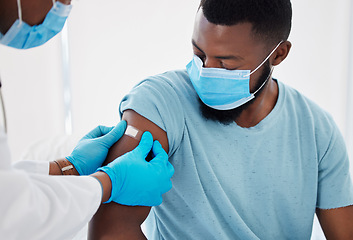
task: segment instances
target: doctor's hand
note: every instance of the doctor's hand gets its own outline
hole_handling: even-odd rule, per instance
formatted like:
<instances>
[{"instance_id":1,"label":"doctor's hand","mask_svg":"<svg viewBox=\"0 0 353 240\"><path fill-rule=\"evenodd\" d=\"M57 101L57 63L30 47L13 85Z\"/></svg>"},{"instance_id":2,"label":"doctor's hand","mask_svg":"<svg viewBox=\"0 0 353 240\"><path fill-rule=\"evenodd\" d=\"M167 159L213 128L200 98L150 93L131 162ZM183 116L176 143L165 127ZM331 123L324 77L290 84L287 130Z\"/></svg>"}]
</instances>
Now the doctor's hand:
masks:
<instances>
[{"instance_id":1,"label":"doctor's hand","mask_svg":"<svg viewBox=\"0 0 353 240\"><path fill-rule=\"evenodd\" d=\"M135 149L121 156L105 166L98 169L97 171L102 171L109 175L112 185L111 195L108 201L104 203L108 203L112 201L120 204L134 206L154 206L162 204L162 195L173 187L170 179L174 173L174 169L168 160L168 156L158 141L153 141L152 133L146 132L142 135L140 143ZM146 158L152 147L154 158L147 163Z\"/></svg>"},{"instance_id":2,"label":"doctor's hand","mask_svg":"<svg viewBox=\"0 0 353 240\"><path fill-rule=\"evenodd\" d=\"M122 137L125 131L126 127L126 121L122 121L114 127L99 126L94 129L81 139L76 146L70 156L65 158L72 163L80 175L89 175L95 172L97 168L101 167L103 163L107 156L110 147Z\"/></svg>"}]
</instances>

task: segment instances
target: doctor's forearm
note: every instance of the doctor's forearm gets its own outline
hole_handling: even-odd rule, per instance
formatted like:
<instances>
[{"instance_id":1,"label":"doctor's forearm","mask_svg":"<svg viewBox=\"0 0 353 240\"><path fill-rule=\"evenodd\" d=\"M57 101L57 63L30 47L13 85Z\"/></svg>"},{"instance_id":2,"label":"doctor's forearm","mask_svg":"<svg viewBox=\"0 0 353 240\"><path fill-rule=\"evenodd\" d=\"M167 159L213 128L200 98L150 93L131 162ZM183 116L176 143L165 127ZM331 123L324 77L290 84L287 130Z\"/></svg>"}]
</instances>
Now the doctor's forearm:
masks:
<instances>
[{"instance_id":1,"label":"doctor's forearm","mask_svg":"<svg viewBox=\"0 0 353 240\"><path fill-rule=\"evenodd\" d=\"M103 203L109 200L109 199L111 195L112 188L112 184L109 176L105 172L99 171L90 175L91 176L95 178L100 182L102 189L102 200L101 202Z\"/></svg>"},{"instance_id":2,"label":"doctor's forearm","mask_svg":"<svg viewBox=\"0 0 353 240\"><path fill-rule=\"evenodd\" d=\"M99 171L89 176L91 176L95 178L100 182L102 189L102 202L106 201L110 198L111 192L112 187L110 178L109 177L106 173ZM62 168L64 166L70 166L71 164L70 162L65 159L61 159L49 163L49 175L63 175ZM66 170L64 175L76 175L78 176L79 174L75 168L73 167L70 172L66 172Z\"/></svg>"},{"instance_id":3,"label":"doctor's forearm","mask_svg":"<svg viewBox=\"0 0 353 240\"><path fill-rule=\"evenodd\" d=\"M49 175L79 175L79 174L75 168L68 160L64 159L58 159L60 160L53 161L49 163ZM64 169L66 168L67 170Z\"/></svg>"}]
</instances>

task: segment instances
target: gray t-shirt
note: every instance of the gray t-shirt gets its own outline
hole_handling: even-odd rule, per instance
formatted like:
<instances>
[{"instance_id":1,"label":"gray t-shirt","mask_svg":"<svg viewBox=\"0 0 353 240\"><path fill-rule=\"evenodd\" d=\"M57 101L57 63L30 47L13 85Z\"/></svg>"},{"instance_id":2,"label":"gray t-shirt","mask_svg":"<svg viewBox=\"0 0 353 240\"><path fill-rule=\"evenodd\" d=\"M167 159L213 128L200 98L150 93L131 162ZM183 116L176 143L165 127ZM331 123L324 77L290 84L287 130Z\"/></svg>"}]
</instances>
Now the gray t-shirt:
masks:
<instances>
[{"instance_id":1,"label":"gray t-shirt","mask_svg":"<svg viewBox=\"0 0 353 240\"><path fill-rule=\"evenodd\" d=\"M170 161L176 170L172 179L173 187L164 197L164 202L159 206L153 208L147 221L147 239L204 239L272 239L309 239L312 231L313 220L316 208L327 209L353 205L353 190L349 170L349 162L343 139L332 118L318 106L295 90L279 82L279 96L275 107L269 115L253 128L242 128L235 123L224 125L212 120L206 120L201 114L197 95L185 71L172 71L148 78L135 87L121 102L120 111L131 109L153 122L166 132L168 137Z\"/></svg>"}]
</instances>

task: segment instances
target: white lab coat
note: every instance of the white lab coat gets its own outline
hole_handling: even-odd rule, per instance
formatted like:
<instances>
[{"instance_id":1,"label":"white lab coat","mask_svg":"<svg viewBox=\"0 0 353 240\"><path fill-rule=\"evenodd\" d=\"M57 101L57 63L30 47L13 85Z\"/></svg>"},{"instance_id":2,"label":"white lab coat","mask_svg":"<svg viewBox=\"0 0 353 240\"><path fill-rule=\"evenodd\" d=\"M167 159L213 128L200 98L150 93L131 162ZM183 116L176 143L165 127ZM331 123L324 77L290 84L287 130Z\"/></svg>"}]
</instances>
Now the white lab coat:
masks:
<instances>
[{"instance_id":1,"label":"white lab coat","mask_svg":"<svg viewBox=\"0 0 353 240\"><path fill-rule=\"evenodd\" d=\"M25 239L34 240L38 239L53 240L58 239L62 240L71 239L92 217L100 205L102 194L101 184L95 178L87 176L48 176L49 170L49 162L20 162L12 167L7 141L7 137L2 130L0 133L0 239L12 240L13 239Z\"/></svg>"}]
</instances>

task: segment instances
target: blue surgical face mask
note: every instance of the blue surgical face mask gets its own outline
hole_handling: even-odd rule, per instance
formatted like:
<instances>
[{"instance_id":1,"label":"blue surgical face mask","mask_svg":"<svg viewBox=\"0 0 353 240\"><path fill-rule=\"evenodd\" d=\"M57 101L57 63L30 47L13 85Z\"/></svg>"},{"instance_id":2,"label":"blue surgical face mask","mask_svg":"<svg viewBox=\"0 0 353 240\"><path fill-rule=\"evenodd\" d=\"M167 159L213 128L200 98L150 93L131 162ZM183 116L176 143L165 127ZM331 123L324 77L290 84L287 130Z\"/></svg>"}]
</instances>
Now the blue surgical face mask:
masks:
<instances>
[{"instance_id":1,"label":"blue surgical face mask","mask_svg":"<svg viewBox=\"0 0 353 240\"><path fill-rule=\"evenodd\" d=\"M71 5L66 5L60 2L53 0L53 6L46 16L42 24L34 26L31 26L26 23L22 21L22 16L21 5L20 0L17 0L18 8L19 20L18 18L4 36L0 32L0 44L6 45L14 48L21 49L26 49L36 47L44 44L58 33L61 31L70 12L72 7Z\"/></svg>"},{"instance_id":2,"label":"blue surgical face mask","mask_svg":"<svg viewBox=\"0 0 353 240\"><path fill-rule=\"evenodd\" d=\"M188 73L191 81L200 99L209 107L219 110L228 110L236 108L248 102L254 98L256 93L263 87L271 75L273 70L273 66L268 78L266 80L255 92L251 93L249 87L250 75L257 71L270 57L272 55L282 42L282 40L259 66L254 71L246 70L230 70L219 68L204 68L202 60L198 56L194 55L193 59L186 67Z\"/></svg>"}]
</instances>

